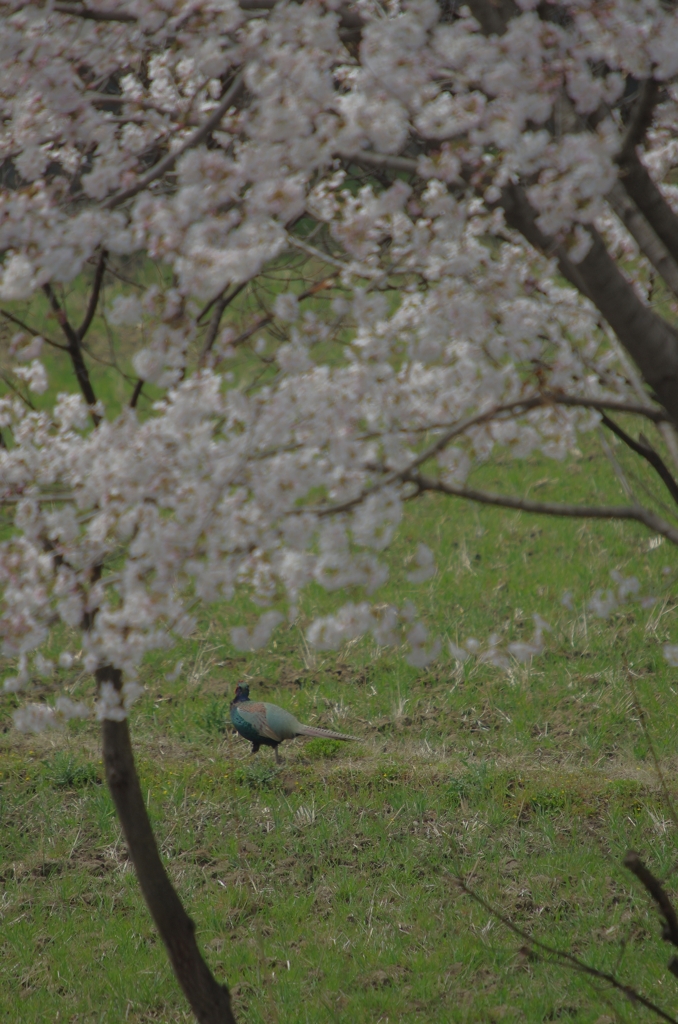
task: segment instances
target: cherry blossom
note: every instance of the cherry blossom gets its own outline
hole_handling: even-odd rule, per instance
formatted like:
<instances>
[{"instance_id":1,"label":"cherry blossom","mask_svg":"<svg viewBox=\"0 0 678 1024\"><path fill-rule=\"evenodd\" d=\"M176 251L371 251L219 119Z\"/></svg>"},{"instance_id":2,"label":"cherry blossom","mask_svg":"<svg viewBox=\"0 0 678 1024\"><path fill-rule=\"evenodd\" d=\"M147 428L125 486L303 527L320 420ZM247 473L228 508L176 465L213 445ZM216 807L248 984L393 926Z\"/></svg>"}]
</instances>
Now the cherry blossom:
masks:
<instances>
[{"instance_id":1,"label":"cherry blossom","mask_svg":"<svg viewBox=\"0 0 678 1024\"><path fill-rule=\"evenodd\" d=\"M143 687L145 657L194 629L198 605L246 596L255 610L231 634L234 645L248 651L265 646L284 621L297 621L303 589L313 583L336 595L335 611L307 625L307 642L325 651L357 637L400 648L412 666L423 671L443 650L413 605L383 601L380 591L394 569L388 554L408 501L427 491L537 513L629 519L678 544L671 513L634 495L619 466L620 504L575 506L477 488L475 471L490 459L568 458L585 434L604 429L650 464L675 502L678 410L678 191L669 179L678 162L678 13L658 0L437 4L432 0L401 0L385 6L324 0L254 4L253 0L120 0L88 5L5 0L1 50L0 311L7 332L0 403L0 496L9 526L0 548L0 637L12 667L4 689L19 692L36 675L55 678L44 651L56 622L76 631L68 653L99 681L88 708L106 724L123 723ZM532 638L504 644L499 635L450 645L445 654L506 670L543 652L547 625L537 618ZM121 412L101 401L88 339L96 316L105 326L127 395ZM44 727L86 713L59 696L56 704L23 705L16 719L21 728ZM593 614L607 614L638 595L637 581L618 577L613 590L588 599ZM416 588L434 575L436 552L422 545L408 553L406 583ZM79 325L69 319L68 288L85 274L92 283ZM73 386L59 390L50 379L51 356L70 360ZM35 321L36 296L48 304L49 320ZM662 439L653 446L645 434L655 425Z\"/></svg>"}]
</instances>

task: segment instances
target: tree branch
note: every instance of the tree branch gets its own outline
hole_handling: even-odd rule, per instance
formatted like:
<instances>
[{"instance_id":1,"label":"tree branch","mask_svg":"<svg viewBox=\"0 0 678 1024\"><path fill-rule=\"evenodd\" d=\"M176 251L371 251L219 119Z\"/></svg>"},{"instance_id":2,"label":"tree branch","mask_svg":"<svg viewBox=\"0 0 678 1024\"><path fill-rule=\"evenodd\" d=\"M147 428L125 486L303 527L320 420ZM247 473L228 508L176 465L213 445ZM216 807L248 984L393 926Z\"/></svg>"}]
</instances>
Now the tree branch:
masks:
<instances>
[{"instance_id":1,"label":"tree branch","mask_svg":"<svg viewBox=\"0 0 678 1024\"><path fill-rule=\"evenodd\" d=\"M214 306L214 311L210 320L208 328L200 358L200 364L202 364L214 345L222 318L226 309L231 303L242 291L249 282L245 281L234 288L228 296L222 294L207 304L197 319L197 322Z\"/></svg>"},{"instance_id":2,"label":"tree branch","mask_svg":"<svg viewBox=\"0 0 678 1024\"><path fill-rule=\"evenodd\" d=\"M136 408L137 404L143 388L145 381L142 379L138 379L135 384L132 395L130 399L129 408Z\"/></svg>"},{"instance_id":3,"label":"tree branch","mask_svg":"<svg viewBox=\"0 0 678 1024\"><path fill-rule=\"evenodd\" d=\"M417 468L444 449L450 441L473 427L510 414L520 415L534 409L554 404L598 409L607 408L617 405L619 411L632 412L655 420L655 415L661 420L665 419L665 415L648 407L590 399L559 395L546 392L539 395L528 397L494 407L455 424L444 430L443 434L432 444L412 460L408 466L401 470L394 470L355 497L334 505L310 507L301 507L295 510L296 514L310 512L322 516L348 511L362 502L375 491L405 478ZM442 429L438 426L432 426L428 429Z\"/></svg>"},{"instance_id":4,"label":"tree branch","mask_svg":"<svg viewBox=\"0 0 678 1024\"><path fill-rule=\"evenodd\" d=\"M641 882L655 902L665 923L662 933L662 938L678 948L678 918L670 900L661 883L644 864L639 855L634 851L629 851L624 858L624 866L630 870Z\"/></svg>"},{"instance_id":5,"label":"tree branch","mask_svg":"<svg viewBox=\"0 0 678 1024\"><path fill-rule=\"evenodd\" d=\"M678 296L678 266L657 234L620 183L616 182L612 189L607 193L606 198L612 208L639 246L642 252L661 276L674 295Z\"/></svg>"},{"instance_id":6,"label":"tree branch","mask_svg":"<svg viewBox=\"0 0 678 1024\"><path fill-rule=\"evenodd\" d=\"M199 128L175 150L169 153L156 164L132 186L110 197L101 205L105 209L112 210L145 189L154 181L173 168L182 154L199 145L218 125L234 101L243 85L243 72L238 71L221 101L200 128Z\"/></svg>"},{"instance_id":7,"label":"tree branch","mask_svg":"<svg viewBox=\"0 0 678 1024\"><path fill-rule=\"evenodd\" d=\"M641 440L636 441L632 438L616 423L603 413L601 417L602 423L632 450L646 460L655 470L666 486L674 500L678 505L678 484L659 454L650 446L646 439L641 436Z\"/></svg>"},{"instance_id":8,"label":"tree branch","mask_svg":"<svg viewBox=\"0 0 678 1024\"><path fill-rule=\"evenodd\" d=\"M478 21L484 34L501 36L505 33L509 20L521 13L514 0L469 0L468 5L474 18Z\"/></svg>"},{"instance_id":9,"label":"tree branch","mask_svg":"<svg viewBox=\"0 0 678 1024\"><path fill-rule=\"evenodd\" d=\"M365 150L342 158L348 163L352 163L372 169L389 169L411 173L418 173L419 162L415 159Z\"/></svg>"},{"instance_id":10,"label":"tree branch","mask_svg":"<svg viewBox=\"0 0 678 1024\"><path fill-rule=\"evenodd\" d=\"M101 11L95 10L78 3L56 2L51 6L54 11L68 15L98 22L107 22L136 23L138 19L136 15L127 12Z\"/></svg>"},{"instance_id":11,"label":"tree branch","mask_svg":"<svg viewBox=\"0 0 678 1024\"><path fill-rule=\"evenodd\" d=\"M235 1024L231 1008L228 988L215 980L201 954L195 938L195 925L186 912L164 868L145 806L134 761L127 720L115 721L105 719L102 724L103 752L107 781L146 903L166 947L176 977L200 1024ZM99 687L107 683L121 690L121 672L109 666L96 671L96 680Z\"/></svg>"},{"instance_id":12,"label":"tree branch","mask_svg":"<svg viewBox=\"0 0 678 1024\"><path fill-rule=\"evenodd\" d=\"M64 351L68 351L68 347L58 343L48 338L43 334L35 330L11 313L4 309L0 309L0 314L9 321L29 332L34 337L40 337L49 345L57 349Z\"/></svg>"},{"instance_id":13,"label":"tree branch","mask_svg":"<svg viewBox=\"0 0 678 1024\"><path fill-rule=\"evenodd\" d=\"M633 106L627 126L625 137L620 151L617 157L617 162L623 164L626 160L635 155L636 147L642 143L651 122L653 111L659 95L659 85L653 77L643 81L639 89L639 95Z\"/></svg>"},{"instance_id":14,"label":"tree branch","mask_svg":"<svg viewBox=\"0 0 678 1024\"><path fill-rule=\"evenodd\" d=\"M678 261L678 217L664 197L634 150L633 150L622 159L618 156L617 161L620 168L620 181L625 190L649 223L674 260Z\"/></svg>"},{"instance_id":15,"label":"tree branch","mask_svg":"<svg viewBox=\"0 0 678 1024\"><path fill-rule=\"evenodd\" d=\"M250 338L257 331L273 322L276 317L274 313L267 313L260 317L248 328L229 343L233 347L238 347ZM330 277L312 286L297 296L299 302L314 295L323 290L333 286L335 280ZM215 339L219 321L221 317L221 312L216 317L216 310L209 327L207 338L209 342L209 348L205 342L201 359L203 359L211 347ZM233 294L228 301L235 297Z\"/></svg>"},{"instance_id":16,"label":"tree branch","mask_svg":"<svg viewBox=\"0 0 678 1024\"><path fill-rule=\"evenodd\" d=\"M501 202L508 224L522 234L531 245L546 255L557 257L561 274L594 303L638 366L646 382L652 387L674 423L678 425L678 334L674 328L642 303L613 260L597 230L592 225L588 229L592 243L588 252L579 264L573 264L563 246L543 234L536 223L536 214L522 188L512 184L502 190Z\"/></svg>"},{"instance_id":17,"label":"tree branch","mask_svg":"<svg viewBox=\"0 0 678 1024\"><path fill-rule=\"evenodd\" d=\"M97 265L87 310L84 318L80 326L75 333L79 342L83 340L90 326L95 315L100 295L101 288L106 267L107 251L102 249Z\"/></svg>"},{"instance_id":18,"label":"tree branch","mask_svg":"<svg viewBox=\"0 0 678 1024\"><path fill-rule=\"evenodd\" d=\"M656 1004L645 997L630 985L626 985L610 973L601 971L589 965L571 953L556 948L532 936L491 905L481 896L467 885L462 878L457 877L456 881L462 891L482 907L488 913L511 931L534 947L556 958L566 965L581 973L605 982L618 991L631 1003L642 1005L668 1024L678 1024L677 1020Z\"/></svg>"},{"instance_id":19,"label":"tree branch","mask_svg":"<svg viewBox=\"0 0 678 1024\"><path fill-rule=\"evenodd\" d=\"M87 403L90 407L90 415L96 427L102 418L94 410L97 401L83 356L79 338L77 332L73 329L50 284L43 285L43 290L47 297L54 313L68 342L68 350L81 391Z\"/></svg>"},{"instance_id":20,"label":"tree branch","mask_svg":"<svg viewBox=\"0 0 678 1024\"><path fill-rule=\"evenodd\" d=\"M678 530L651 511L640 506L587 506L562 503L538 502L516 496L499 494L446 484L439 480L416 473L407 471L400 475L403 481L413 483L422 491L434 491L484 504L544 515L577 518L632 520L643 524L678 546Z\"/></svg>"}]
</instances>

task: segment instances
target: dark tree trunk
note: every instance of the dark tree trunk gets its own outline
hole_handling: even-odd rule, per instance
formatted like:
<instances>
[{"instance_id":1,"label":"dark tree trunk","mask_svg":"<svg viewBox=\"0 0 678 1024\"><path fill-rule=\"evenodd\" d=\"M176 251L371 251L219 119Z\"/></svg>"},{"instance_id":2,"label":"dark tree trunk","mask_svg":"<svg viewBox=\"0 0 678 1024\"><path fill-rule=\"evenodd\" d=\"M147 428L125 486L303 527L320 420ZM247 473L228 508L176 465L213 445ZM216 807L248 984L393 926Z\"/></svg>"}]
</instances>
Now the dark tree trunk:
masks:
<instances>
[{"instance_id":1,"label":"dark tree trunk","mask_svg":"<svg viewBox=\"0 0 678 1024\"><path fill-rule=\"evenodd\" d=\"M523 189L516 185L509 185L503 190L501 202L508 224L520 232L530 244L543 253L556 256L563 276L593 302L638 366L645 380L652 388L674 423L678 426L678 332L651 309L644 305L609 254L601 237L593 227L589 228L592 240L591 249L579 264L572 263L563 246L543 234L536 223L536 212L531 206Z\"/></svg>"},{"instance_id":2,"label":"dark tree trunk","mask_svg":"<svg viewBox=\"0 0 678 1024\"><path fill-rule=\"evenodd\" d=\"M127 721L104 720L102 727L104 761L107 781L146 903L164 942L176 977L198 1021L202 1024L235 1024L227 986L219 984L212 975L200 952L195 937L195 925L185 910L163 866L144 802L135 765ZM97 684L108 682L120 689L121 675L116 669L104 668L96 672Z\"/></svg>"},{"instance_id":3,"label":"dark tree trunk","mask_svg":"<svg viewBox=\"0 0 678 1024\"><path fill-rule=\"evenodd\" d=\"M626 191L636 204L674 259L678 261L678 216L669 205L636 153L631 151L620 163L620 180Z\"/></svg>"}]
</instances>

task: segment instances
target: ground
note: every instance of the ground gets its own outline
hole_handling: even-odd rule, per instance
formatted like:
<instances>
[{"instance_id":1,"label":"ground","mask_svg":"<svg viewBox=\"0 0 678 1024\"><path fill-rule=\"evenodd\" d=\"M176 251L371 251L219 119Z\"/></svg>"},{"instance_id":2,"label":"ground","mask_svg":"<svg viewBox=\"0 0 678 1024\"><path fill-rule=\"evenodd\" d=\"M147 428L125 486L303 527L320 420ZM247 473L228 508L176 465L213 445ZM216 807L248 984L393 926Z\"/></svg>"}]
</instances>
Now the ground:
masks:
<instances>
[{"instance_id":1,"label":"ground","mask_svg":"<svg viewBox=\"0 0 678 1024\"><path fill-rule=\"evenodd\" d=\"M670 1012L676 1000L657 913L621 861L634 847L673 891L676 825L657 767L676 800L678 672L662 659L662 643L678 641L675 590L678 562L674 549L637 525L529 517L430 496L411 504L390 554L391 578L378 599L415 603L432 633L443 641L441 658L424 671L408 667L403 654L360 641L336 653L313 653L303 637L310 618L337 605L338 595L306 594L298 623L278 628L267 650L239 654L230 643L230 625L254 623L258 610L246 602L205 609L194 636L147 662L142 675L147 688L130 719L144 792L168 870L197 927L198 938L217 977L231 984L239 1024L361 1024L572 1020L584 1024L637 1020L648 1014L602 985L549 961L458 888L459 878L525 931L631 984ZM66 731L25 738L10 726L17 697L0 696L0 1019L11 1024L176 1022L191 1019L146 909L102 777L97 723L73 723ZM538 458L516 465L499 458L474 475L473 484L562 501L622 501L614 473L595 443L582 438L582 452L563 464ZM271 749L256 754L229 728L228 705L239 679L251 683L252 696L282 704L304 721L359 735L359 743L296 740L281 747L285 765L277 768ZM446 646L469 637L530 640L535 612L551 623L544 655L506 671L471 659L459 667ZM642 596L657 598L652 609L632 600L603 621L588 608L595 590L611 587L610 571L638 577ZM27 699L40 699L59 691L90 699L92 683L77 661L54 680L33 683ZM436 553L437 576L419 587L406 582L407 562L422 539ZM133 383L93 362L109 413L128 400ZM72 382L61 356L48 356L53 385L41 404ZM634 488L661 490L615 446ZM112 334L95 320L94 352L104 359ZM75 636L54 635L50 655L78 648ZM58 331L38 303L28 314L46 333ZM261 372L246 352L235 376Z\"/></svg>"},{"instance_id":2,"label":"ground","mask_svg":"<svg viewBox=\"0 0 678 1024\"><path fill-rule=\"evenodd\" d=\"M508 672L469 660L462 668L446 653L426 671L410 668L402 655L361 641L336 654L312 653L304 641L303 626L313 612L330 606L326 594L309 594L300 624L279 629L267 650L243 655L230 646L228 624L253 620L246 607L210 609L193 637L147 664L147 692L130 719L142 784L170 874L196 923L199 940L217 977L230 983L239 1022L454 1022L571 1020L591 1022L638 1019L644 1011L534 952L458 887L458 876L523 929L619 977L670 1010L675 998L658 916L621 860L630 847L638 850L658 875L667 874L675 857L675 830L653 759L653 750L674 794L677 673L662 660L661 643L674 638L675 553L636 525L553 521L431 498L411 507L392 554L393 573L384 598L412 599L444 643L496 631L510 638L530 638L534 611L553 625L545 654ZM96 723L76 723L64 732L24 738L9 726L16 697L3 698L2 771L2 918L0 1004L7 1022L167 1022L191 1019L141 898L106 788L104 788ZM303 721L358 734L359 743L299 739L280 748L286 763L278 769L270 749L256 754L229 727L228 704L238 679L249 681L253 695L288 707ZM602 457L585 455L564 467L537 460L525 468L533 494L547 488L557 497L595 485L603 498L613 485ZM604 621L585 610L594 589L609 586L611 569L638 576L643 594L658 598L651 610L632 602ZM419 588L405 582L406 560L421 537L437 552L438 575ZM77 664L59 672L62 689L87 694L90 682ZM641 727L636 700L642 705L653 746ZM66 634L54 638L53 653L70 645ZM573 610L560 605L564 589L572 592Z\"/></svg>"}]
</instances>

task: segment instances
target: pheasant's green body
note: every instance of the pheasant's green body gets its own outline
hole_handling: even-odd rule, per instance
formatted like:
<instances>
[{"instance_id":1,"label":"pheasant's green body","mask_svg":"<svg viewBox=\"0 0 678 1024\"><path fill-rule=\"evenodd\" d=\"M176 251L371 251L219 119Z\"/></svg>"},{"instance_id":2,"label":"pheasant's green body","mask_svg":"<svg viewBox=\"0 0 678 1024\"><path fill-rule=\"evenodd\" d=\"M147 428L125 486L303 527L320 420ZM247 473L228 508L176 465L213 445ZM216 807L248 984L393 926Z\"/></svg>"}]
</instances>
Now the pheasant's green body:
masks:
<instances>
[{"instance_id":1,"label":"pheasant's green body","mask_svg":"<svg viewBox=\"0 0 678 1024\"><path fill-rule=\"evenodd\" d=\"M315 727L303 725L291 713L276 705L266 702L256 702L249 700L249 686L237 686L236 695L230 707L231 721L238 732L247 740L252 743L252 753L256 753L261 745L273 746L278 761L278 745L283 741L302 735L317 737L323 737L341 740L353 740L357 737Z\"/></svg>"}]
</instances>

